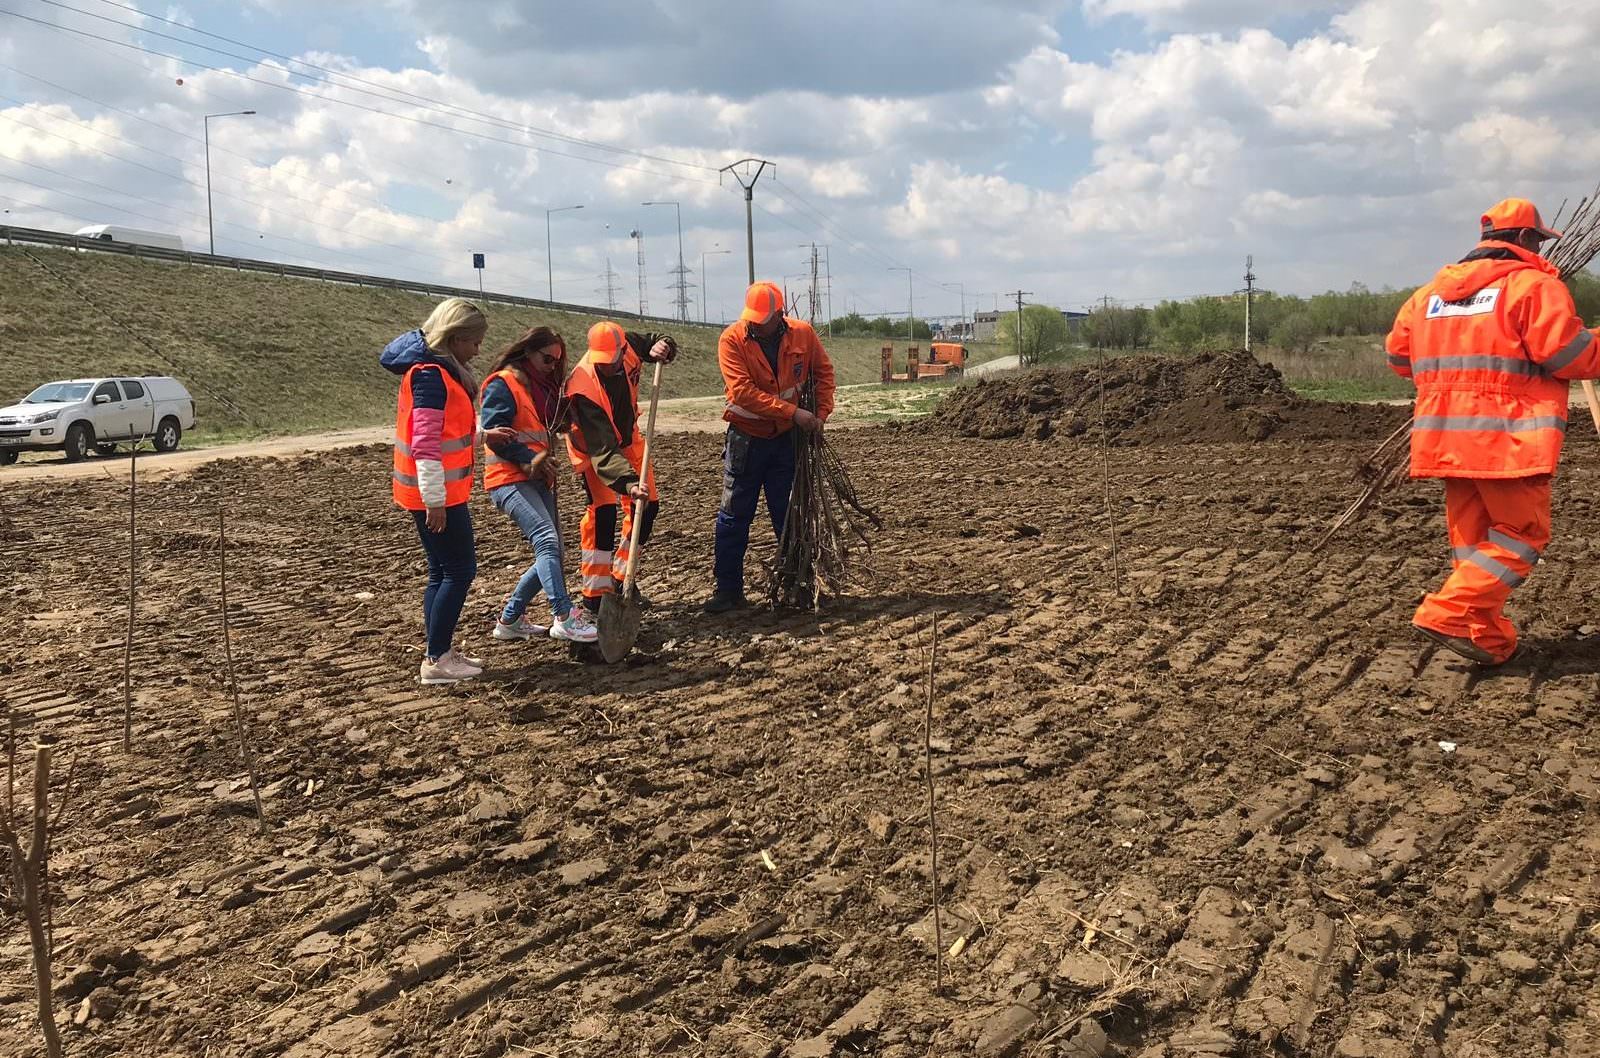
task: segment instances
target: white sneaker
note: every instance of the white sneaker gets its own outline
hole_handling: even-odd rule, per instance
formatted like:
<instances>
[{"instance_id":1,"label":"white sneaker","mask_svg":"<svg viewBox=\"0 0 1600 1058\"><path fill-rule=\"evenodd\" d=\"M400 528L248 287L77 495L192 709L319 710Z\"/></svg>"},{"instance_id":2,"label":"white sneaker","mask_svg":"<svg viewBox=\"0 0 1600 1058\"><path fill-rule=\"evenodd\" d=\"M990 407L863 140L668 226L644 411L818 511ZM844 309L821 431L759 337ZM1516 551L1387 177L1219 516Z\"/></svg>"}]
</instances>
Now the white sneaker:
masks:
<instances>
[{"instance_id":1,"label":"white sneaker","mask_svg":"<svg viewBox=\"0 0 1600 1058\"><path fill-rule=\"evenodd\" d=\"M543 636L548 633L548 626L533 623L524 615L512 624L508 624L498 618L492 633L495 639L507 641L525 640L532 637Z\"/></svg>"},{"instance_id":2,"label":"white sneaker","mask_svg":"<svg viewBox=\"0 0 1600 1058\"><path fill-rule=\"evenodd\" d=\"M586 608L574 604L566 617L556 620L549 629L549 636L554 639L585 643L597 641L598 632Z\"/></svg>"},{"instance_id":3,"label":"white sneaker","mask_svg":"<svg viewBox=\"0 0 1600 1058\"><path fill-rule=\"evenodd\" d=\"M484 669L483 659L464 654L452 648L445 657L452 659L458 667L475 670L472 675L480 675Z\"/></svg>"},{"instance_id":4,"label":"white sneaker","mask_svg":"<svg viewBox=\"0 0 1600 1058\"><path fill-rule=\"evenodd\" d=\"M419 682L425 685L438 685L451 684L476 677L481 674L481 670L463 664L451 654L447 654L436 660L424 659L421 663L419 674Z\"/></svg>"}]
</instances>

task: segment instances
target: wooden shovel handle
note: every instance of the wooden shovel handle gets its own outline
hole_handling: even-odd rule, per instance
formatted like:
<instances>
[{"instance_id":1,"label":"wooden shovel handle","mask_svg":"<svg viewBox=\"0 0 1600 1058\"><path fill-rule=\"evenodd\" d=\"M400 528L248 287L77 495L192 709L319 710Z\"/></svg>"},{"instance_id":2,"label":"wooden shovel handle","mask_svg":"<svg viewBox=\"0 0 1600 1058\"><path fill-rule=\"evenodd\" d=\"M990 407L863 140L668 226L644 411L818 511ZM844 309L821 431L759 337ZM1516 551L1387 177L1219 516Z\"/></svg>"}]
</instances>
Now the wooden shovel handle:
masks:
<instances>
[{"instance_id":1,"label":"wooden shovel handle","mask_svg":"<svg viewBox=\"0 0 1600 1058\"><path fill-rule=\"evenodd\" d=\"M660 391L660 384L663 365L658 359L655 364L652 380L652 393L650 401L641 464L640 483L648 488L653 442ZM623 586L624 599L631 593L638 561L640 535L646 499L635 500L630 536L629 555Z\"/></svg>"},{"instance_id":2,"label":"wooden shovel handle","mask_svg":"<svg viewBox=\"0 0 1600 1058\"><path fill-rule=\"evenodd\" d=\"M1585 379L1581 383L1591 416L1598 432L1600 432L1600 396L1597 396L1595 383L1591 380Z\"/></svg>"}]
</instances>

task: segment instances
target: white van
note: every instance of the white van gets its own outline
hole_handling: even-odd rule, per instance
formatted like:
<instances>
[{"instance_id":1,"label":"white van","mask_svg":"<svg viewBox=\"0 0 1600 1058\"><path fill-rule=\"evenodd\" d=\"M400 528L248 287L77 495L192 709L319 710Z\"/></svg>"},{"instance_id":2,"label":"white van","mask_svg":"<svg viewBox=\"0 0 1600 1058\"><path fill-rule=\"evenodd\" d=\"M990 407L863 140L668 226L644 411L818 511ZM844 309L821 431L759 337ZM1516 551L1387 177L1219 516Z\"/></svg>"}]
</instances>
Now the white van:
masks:
<instances>
[{"instance_id":1,"label":"white van","mask_svg":"<svg viewBox=\"0 0 1600 1058\"><path fill-rule=\"evenodd\" d=\"M182 252L185 248L180 237L174 234L103 224L83 227L72 233L77 237L136 244L178 251Z\"/></svg>"},{"instance_id":2,"label":"white van","mask_svg":"<svg viewBox=\"0 0 1600 1058\"><path fill-rule=\"evenodd\" d=\"M119 444L149 439L159 453L176 450L183 432L195 426L195 405L190 393L176 379L162 376L62 380L41 385L16 405L0 408L0 466L14 464L22 451L64 450L67 462L83 460L91 447L103 456L113 455Z\"/></svg>"}]
</instances>

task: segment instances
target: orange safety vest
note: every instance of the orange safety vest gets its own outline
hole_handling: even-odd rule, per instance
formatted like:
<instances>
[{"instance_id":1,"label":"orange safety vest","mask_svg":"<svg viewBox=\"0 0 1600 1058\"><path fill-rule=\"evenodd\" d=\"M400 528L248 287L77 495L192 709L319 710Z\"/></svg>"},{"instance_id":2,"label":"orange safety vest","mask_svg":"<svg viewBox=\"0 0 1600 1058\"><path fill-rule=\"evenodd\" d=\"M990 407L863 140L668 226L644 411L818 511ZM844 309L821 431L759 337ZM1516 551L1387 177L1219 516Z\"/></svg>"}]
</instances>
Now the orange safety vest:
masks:
<instances>
[{"instance_id":1,"label":"orange safety vest","mask_svg":"<svg viewBox=\"0 0 1600 1058\"><path fill-rule=\"evenodd\" d=\"M831 366L812 328L804 321L786 317L787 330L780 342L776 375L757 341L748 335L748 323L737 321L724 330L718 342L719 367L725 381L725 406L723 418L753 437L771 438L792 428L790 419L774 417L778 401L793 405L815 369L818 376L818 414L825 419L833 410L834 386ZM747 406L739 400L761 401L765 407Z\"/></svg>"},{"instance_id":2,"label":"orange safety vest","mask_svg":"<svg viewBox=\"0 0 1600 1058\"><path fill-rule=\"evenodd\" d=\"M516 440L533 449L536 453L547 451L549 446L549 432L524 384L514 369L507 368L492 374L485 379L479 397L492 379L499 378L504 380L515 401L516 411L512 426L516 433ZM485 458L484 485L486 490L530 480L521 465L498 455L486 442L484 446Z\"/></svg>"},{"instance_id":3,"label":"orange safety vest","mask_svg":"<svg viewBox=\"0 0 1600 1058\"><path fill-rule=\"evenodd\" d=\"M612 426L619 446L628 451L641 442L637 424L637 390L634 388L635 424L632 438L626 440L616 425L616 418L611 400L597 373L597 368L591 356L587 353L579 361L566 381L566 394L569 404L580 396L591 401L603 410ZM574 415L572 425L566 436L569 459L580 474L592 470L592 461L585 449L581 430ZM629 353L624 352L624 363L626 371Z\"/></svg>"},{"instance_id":4,"label":"orange safety vest","mask_svg":"<svg viewBox=\"0 0 1600 1058\"><path fill-rule=\"evenodd\" d=\"M426 510L418 485L417 464L412 451L412 399L411 376L420 369L438 371L444 379L447 397L440 446L446 491L446 507L468 502L471 491L473 471L473 449L476 432L476 413L470 396L450 372L436 364L417 364L407 371L401 382L393 454L393 494L395 503L408 510Z\"/></svg>"},{"instance_id":5,"label":"orange safety vest","mask_svg":"<svg viewBox=\"0 0 1600 1058\"><path fill-rule=\"evenodd\" d=\"M1482 242L1479 248L1510 252L1510 257L1480 258L1446 266L1402 306L1386 342L1389 364L1398 374L1415 380L1417 396L1411 435L1411 477L1504 479L1551 474L1557 467L1567 426L1570 379L1593 376L1600 353L1593 333L1584 329L1555 267L1541 257L1505 242Z\"/></svg>"}]
</instances>

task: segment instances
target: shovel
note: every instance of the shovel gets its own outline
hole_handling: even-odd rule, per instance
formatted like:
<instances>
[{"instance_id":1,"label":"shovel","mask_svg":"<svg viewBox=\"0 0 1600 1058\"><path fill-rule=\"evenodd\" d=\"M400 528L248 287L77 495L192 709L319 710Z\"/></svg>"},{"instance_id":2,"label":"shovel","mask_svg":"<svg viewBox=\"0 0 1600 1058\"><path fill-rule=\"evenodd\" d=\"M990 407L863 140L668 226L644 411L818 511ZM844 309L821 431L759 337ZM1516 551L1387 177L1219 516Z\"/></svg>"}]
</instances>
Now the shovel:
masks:
<instances>
[{"instance_id":1,"label":"shovel","mask_svg":"<svg viewBox=\"0 0 1600 1058\"><path fill-rule=\"evenodd\" d=\"M614 591L603 597L599 615L599 650L605 661L613 664L621 660L632 650L640 631L641 609L632 595L640 552L640 536L646 499L635 500L630 537L628 562L620 592ZM662 363L658 360L655 365L639 482L648 484L662 369Z\"/></svg>"}]
</instances>

